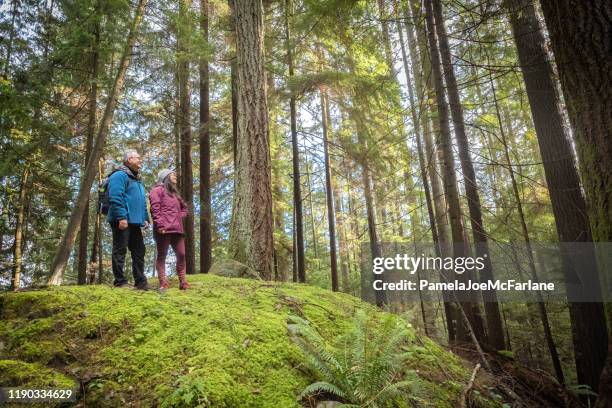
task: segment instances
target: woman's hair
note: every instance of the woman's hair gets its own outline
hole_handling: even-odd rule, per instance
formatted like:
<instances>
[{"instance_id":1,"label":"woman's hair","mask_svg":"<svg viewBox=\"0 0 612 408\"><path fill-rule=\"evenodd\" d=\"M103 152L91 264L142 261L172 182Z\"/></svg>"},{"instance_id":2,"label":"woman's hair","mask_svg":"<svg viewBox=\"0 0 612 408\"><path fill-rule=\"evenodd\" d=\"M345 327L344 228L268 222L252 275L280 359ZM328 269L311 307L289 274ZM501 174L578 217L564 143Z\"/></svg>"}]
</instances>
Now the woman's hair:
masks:
<instances>
[{"instance_id":1,"label":"woman's hair","mask_svg":"<svg viewBox=\"0 0 612 408\"><path fill-rule=\"evenodd\" d=\"M170 179L170 174L169 174L163 179L163 184L166 190L167 191L172 195L178 198L179 200L184 202L183 198L181 196L175 183L173 183Z\"/></svg>"}]
</instances>

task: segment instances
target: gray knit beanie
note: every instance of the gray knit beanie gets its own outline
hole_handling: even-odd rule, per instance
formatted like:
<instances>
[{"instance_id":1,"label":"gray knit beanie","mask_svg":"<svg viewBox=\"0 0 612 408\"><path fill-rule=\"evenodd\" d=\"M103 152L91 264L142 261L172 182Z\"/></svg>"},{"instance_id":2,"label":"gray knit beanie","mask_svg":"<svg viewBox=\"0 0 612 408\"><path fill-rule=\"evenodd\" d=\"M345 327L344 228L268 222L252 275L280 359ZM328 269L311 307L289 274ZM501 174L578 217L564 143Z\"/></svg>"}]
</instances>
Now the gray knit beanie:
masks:
<instances>
[{"instance_id":1,"label":"gray knit beanie","mask_svg":"<svg viewBox=\"0 0 612 408\"><path fill-rule=\"evenodd\" d=\"M157 179L157 183L159 184L163 183L166 177L172 173L173 173L173 171L169 169L162 169L162 170L158 172Z\"/></svg>"}]
</instances>

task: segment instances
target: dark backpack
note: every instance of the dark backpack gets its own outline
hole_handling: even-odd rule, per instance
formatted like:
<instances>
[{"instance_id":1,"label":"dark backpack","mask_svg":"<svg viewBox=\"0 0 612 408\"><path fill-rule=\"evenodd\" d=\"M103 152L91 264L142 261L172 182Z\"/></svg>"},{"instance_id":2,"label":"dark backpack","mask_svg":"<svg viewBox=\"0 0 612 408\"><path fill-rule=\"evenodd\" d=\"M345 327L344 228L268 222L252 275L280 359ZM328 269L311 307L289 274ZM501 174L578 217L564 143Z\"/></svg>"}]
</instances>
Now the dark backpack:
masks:
<instances>
[{"instance_id":1,"label":"dark backpack","mask_svg":"<svg viewBox=\"0 0 612 408\"><path fill-rule=\"evenodd\" d=\"M110 199L108 190L110 177L117 171L126 171L121 169L115 169L105 178L100 182L98 190L98 212L102 213L103 215L107 215L110 207ZM128 174L128 178L126 186L126 191L129 187L129 185L132 180Z\"/></svg>"}]
</instances>

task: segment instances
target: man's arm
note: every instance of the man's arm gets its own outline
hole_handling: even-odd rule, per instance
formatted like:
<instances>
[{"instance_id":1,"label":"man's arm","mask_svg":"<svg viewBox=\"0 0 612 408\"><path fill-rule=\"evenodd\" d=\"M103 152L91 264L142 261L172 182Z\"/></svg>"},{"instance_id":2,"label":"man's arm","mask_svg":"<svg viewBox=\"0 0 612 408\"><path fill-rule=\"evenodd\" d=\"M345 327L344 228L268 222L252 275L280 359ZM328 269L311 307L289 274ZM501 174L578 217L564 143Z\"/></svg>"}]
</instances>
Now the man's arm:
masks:
<instances>
[{"instance_id":1,"label":"man's arm","mask_svg":"<svg viewBox=\"0 0 612 408\"><path fill-rule=\"evenodd\" d=\"M119 221L123 220L127 221L128 215L127 203L125 198L126 192L126 186L128 181L128 177L126 173L122 171L117 171L110 176L108 189L109 193L109 211L114 219Z\"/></svg>"}]
</instances>

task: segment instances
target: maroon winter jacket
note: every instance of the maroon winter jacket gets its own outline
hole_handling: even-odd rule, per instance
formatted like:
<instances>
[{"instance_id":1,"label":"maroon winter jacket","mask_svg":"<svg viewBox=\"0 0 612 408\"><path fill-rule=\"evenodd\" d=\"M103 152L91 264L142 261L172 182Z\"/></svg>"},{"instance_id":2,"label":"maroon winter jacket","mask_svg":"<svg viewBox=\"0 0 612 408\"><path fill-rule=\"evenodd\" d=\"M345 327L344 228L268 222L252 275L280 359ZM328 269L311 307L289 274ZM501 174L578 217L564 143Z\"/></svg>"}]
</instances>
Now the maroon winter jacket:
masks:
<instances>
[{"instance_id":1,"label":"maroon winter jacket","mask_svg":"<svg viewBox=\"0 0 612 408\"><path fill-rule=\"evenodd\" d=\"M154 229L155 232L164 234L171 233L178 233L182 234L184 232L182 219L189 213L184 202L178 197L173 195L167 191L163 184L158 184L150 191L149 196Z\"/></svg>"}]
</instances>

